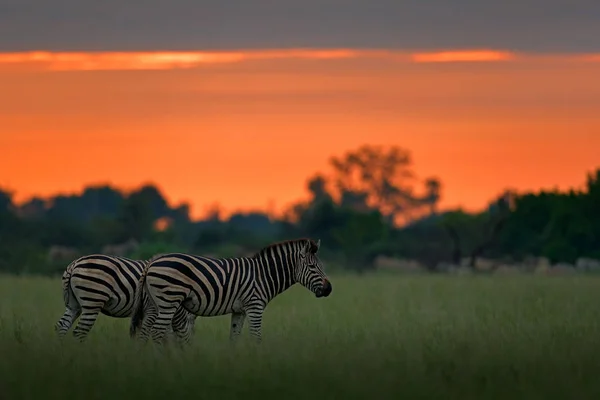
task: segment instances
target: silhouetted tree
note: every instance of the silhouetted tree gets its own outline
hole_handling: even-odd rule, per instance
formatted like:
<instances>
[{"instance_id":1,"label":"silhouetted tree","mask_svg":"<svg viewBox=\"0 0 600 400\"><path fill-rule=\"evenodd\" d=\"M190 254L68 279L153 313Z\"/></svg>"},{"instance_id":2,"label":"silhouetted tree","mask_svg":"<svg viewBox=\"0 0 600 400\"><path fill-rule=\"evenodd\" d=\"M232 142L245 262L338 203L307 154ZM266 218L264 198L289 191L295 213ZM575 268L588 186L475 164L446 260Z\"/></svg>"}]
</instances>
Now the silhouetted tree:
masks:
<instances>
[{"instance_id":1,"label":"silhouetted tree","mask_svg":"<svg viewBox=\"0 0 600 400\"><path fill-rule=\"evenodd\" d=\"M124 202L119 214L119 221L123 226L126 237L142 241L148 238L152 231L154 222L156 218L153 211L153 193L146 191L138 191L130 194Z\"/></svg>"},{"instance_id":2,"label":"silhouetted tree","mask_svg":"<svg viewBox=\"0 0 600 400\"><path fill-rule=\"evenodd\" d=\"M47 201L39 197L34 197L22 204L18 209L19 215L25 218L43 218L47 210Z\"/></svg>"},{"instance_id":3,"label":"silhouetted tree","mask_svg":"<svg viewBox=\"0 0 600 400\"><path fill-rule=\"evenodd\" d=\"M339 157L332 157L330 163L333 168L333 185L342 201L348 205L365 211L366 207L379 210L383 216L392 221L408 213L414 205L414 200L412 184L414 177L410 152L396 146L385 148L381 146L364 145Z\"/></svg>"},{"instance_id":4,"label":"silhouetted tree","mask_svg":"<svg viewBox=\"0 0 600 400\"><path fill-rule=\"evenodd\" d=\"M6 213L10 212L13 207L13 203L12 199L13 195L10 191L0 189L0 213Z\"/></svg>"},{"instance_id":5,"label":"silhouetted tree","mask_svg":"<svg viewBox=\"0 0 600 400\"><path fill-rule=\"evenodd\" d=\"M429 214L436 214L438 204L441 198L441 194L442 184L438 178L431 177L425 180L425 195L421 198L421 202L429 208Z\"/></svg>"}]
</instances>

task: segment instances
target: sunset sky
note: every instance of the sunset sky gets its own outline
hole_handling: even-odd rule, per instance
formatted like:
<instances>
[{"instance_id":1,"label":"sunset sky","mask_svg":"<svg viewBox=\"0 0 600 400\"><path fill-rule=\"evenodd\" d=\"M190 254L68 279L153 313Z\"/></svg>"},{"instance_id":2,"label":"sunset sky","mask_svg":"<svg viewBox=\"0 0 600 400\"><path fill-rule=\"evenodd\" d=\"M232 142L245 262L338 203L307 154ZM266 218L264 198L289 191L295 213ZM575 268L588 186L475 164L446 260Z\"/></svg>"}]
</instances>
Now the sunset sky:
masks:
<instances>
[{"instance_id":1,"label":"sunset sky","mask_svg":"<svg viewBox=\"0 0 600 400\"><path fill-rule=\"evenodd\" d=\"M0 0L0 187L13 189L19 202L33 195L79 192L85 185L108 182L127 189L149 181L157 184L172 202L189 201L194 216L202 215L207 205L218 202L227 210L274 207L278 210L306 196L305 181L312 173L328 171L328 158L367 143L397 145L411 150L419 177L437 176L444 182L442 207L480 208L506 187L521 190L578 186L585 181L585 173L600 166L600 25L592 15L600 15L600 1L524 1L517 6L479 1L386 1L328 0L267 2L151 1L141 9L112 0L105 2L62 0L52 2L33 0L15 2Z\"/></svg>"}]
</instances>

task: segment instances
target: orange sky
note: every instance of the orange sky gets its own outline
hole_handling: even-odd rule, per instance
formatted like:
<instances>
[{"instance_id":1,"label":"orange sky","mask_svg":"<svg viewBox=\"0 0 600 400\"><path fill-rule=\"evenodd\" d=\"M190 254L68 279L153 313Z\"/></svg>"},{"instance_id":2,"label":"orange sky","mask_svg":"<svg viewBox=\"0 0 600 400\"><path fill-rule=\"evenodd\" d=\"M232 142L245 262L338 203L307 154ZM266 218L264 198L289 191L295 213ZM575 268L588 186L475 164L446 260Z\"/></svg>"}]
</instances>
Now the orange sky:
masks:
<instances>
[{"instance_id":1,"label":"orange sky","mask_svg":"<svg viewBox=\"0 0 600 400\"><path fill-rule=\"evenodd\" d=\"M444 185L442 206L481 207L505 187L527 190L556 186L563 188L583 184L586 172L600 165L600 57L596 55L533 55L494 51L415 53L339 49L210 53L0 53L0 185L15 190L19 201L29 196L78 191L89 183L110 182L121 187L134 187L148 180L157 183L172 202L190 201L194 216L202 215L207 204L219 201L227 210L262 208L273 202L278 210L305 195L305 179L315 172L326 171L328 158L367 143L400 145L412 151L418 176L437 175Z\"/></svg>"}]
</instances>

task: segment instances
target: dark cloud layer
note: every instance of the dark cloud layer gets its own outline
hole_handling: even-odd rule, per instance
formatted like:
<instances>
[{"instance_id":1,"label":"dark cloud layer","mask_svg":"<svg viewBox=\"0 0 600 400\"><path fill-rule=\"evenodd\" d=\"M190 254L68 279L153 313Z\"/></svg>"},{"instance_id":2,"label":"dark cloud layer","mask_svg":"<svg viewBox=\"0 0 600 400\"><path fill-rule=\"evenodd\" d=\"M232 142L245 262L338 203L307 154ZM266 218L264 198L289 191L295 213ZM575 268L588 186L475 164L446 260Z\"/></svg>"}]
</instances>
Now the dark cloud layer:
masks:
<instances>
[{"instance_id":1,"label":"dark cloud layer","mask_svg":"<svg viewBox=\"0 0 600 400\"><path fill-rule=\"evenodd\" d=\"M525 51L564 52L600 52L600 0L522 0L518 1L460 0L170 0L129 1L125 0L0 0L0 51L17 51L37 49L54 50L171 50L304 47L347 47L417 49L486 47Z\"/></svg>"}]
</instances>

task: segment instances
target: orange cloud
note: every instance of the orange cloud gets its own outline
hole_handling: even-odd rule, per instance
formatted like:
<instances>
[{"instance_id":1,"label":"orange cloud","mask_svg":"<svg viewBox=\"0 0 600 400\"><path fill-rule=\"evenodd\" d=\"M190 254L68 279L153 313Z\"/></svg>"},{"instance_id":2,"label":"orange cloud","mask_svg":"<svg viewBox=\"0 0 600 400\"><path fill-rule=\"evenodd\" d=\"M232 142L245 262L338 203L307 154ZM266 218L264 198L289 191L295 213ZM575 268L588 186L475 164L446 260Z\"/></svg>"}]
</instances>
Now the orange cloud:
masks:
<instances>
[{"instance_id":1,"label":"orange cloud","mask_svg":"<svg viewBox=\"0 0 600 400\"><path fill-rule=\"evenodd\" d=\"M33 66L46 70L59 71L88 70L152 70L186 68L190 68L205 64L227 63L243 61L246 57L245 53L235 52L54 52L36 51L34 52L10 53L0 54L0 65L13 64Z\"/></svg>"},{"instance_id":2,"label":"orange cloud","mask_svg":"<svg viewBox=\"0 0 600 400\"><path fill-rule=\"evenodd\" d=\"M471 62L494 61L502 61L513 60L517 56L513 53L504 51L482 50L472 50L470 51L449 51L433 52L417 53L411 54L411 60L415 62Z\"/></svg>"},{"instance_id":3,"label":"orange cloud","mask_svg":"<svg viewBox=\"0 0 600 400\"><path fill-rule=\"evenodd\" d=\"M238 63L243 61L273 59L333 59L356 58L361 56L360 52L351 50L300 50L282 50L234 52L204 52L200 51L186 52L52 52L40 51L0 54L0 65L34 65L41 69L56 71L89 70L155 70L199 67L204 64Z\"/></svg>"},{"instance_id":4,"label":"orange cloud","mask_svg":"<svg viewBox=\"0 0 600 400\"><path fill-rule=\"evenodd\" d=\"M0 68L15 67L21 70L28 69L51 71L87 71L110 70L163 70L196 68L208 65L248 62L258 60L291 60L295 59L316 60L349 59L381 59L394 62L409 63L490 62L502 62L535 58L546 58L550 55L528 55L502 51L481 49L475 50L420 52L412 53L388 50L314 49L276 49L274 50L237 51L137 52L57 52L39 51L8 53L0 53ZM600 54L586 54L582 55L552 55L551 57L560 60L574 60L588 62L600 62Z\"/></svg>"},{"instance_id":5,"label":"orange cloud","mask_svg":"<svg viewBox=\"0 0 600 400\"><path fill-rule=\"evenodd\" d=\"M211 52L199 51L177 52L59 52L37 51L14 53L0 53L0 67L8 67L29 68L53 71L126 70L160 70L194 68L205 65L246 62L256 60L283 60L300 59L317 60L375 58L399 62L471 62L512 60L516 57L513 53L491 50L451 51L420 53L410 53L398 51L376 50L328 49L323 50L307 49L289 49L283 50L235 51L215 51Z\"/></svg>"}]
</instances>

